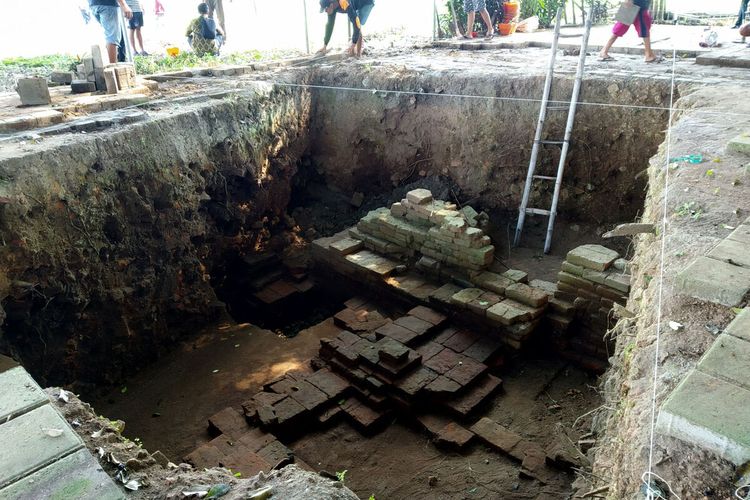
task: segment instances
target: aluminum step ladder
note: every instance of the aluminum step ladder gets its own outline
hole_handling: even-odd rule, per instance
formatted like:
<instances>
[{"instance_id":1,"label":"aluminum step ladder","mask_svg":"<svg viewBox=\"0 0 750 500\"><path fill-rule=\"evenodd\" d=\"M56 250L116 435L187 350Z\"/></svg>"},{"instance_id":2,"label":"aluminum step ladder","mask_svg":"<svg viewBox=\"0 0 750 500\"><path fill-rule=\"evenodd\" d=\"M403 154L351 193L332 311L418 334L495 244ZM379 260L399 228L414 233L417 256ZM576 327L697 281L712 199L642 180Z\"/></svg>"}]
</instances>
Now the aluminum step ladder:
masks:
<instances>
[{"instance_id":1,"label":"aluminum step ladder","mask_svg":"<svg viewBox=\"0 0 750 500\"><path fill-rule=\"evenodd\" d=\"M522 198L514 241L514 247L519 245L526 215L541 215L549 217L544 249L545 254L550 251L554 226L562 181L570 143L585 65L587 48L592 24L592 12L590 7L588 13L580 49L580 55L571 100L568 106L562 106L558 103L549 106L549 98L552 85L560 35L562 8L557 10L554 35L538 121ZM540 149L544 146L559 146L561 150L560 158L556 176L535 175ZM543 140L542 138L548 111L564 111L568 110L568 115L564 138L560 140ZM528 207L530 195L535 180L546 182L555 181L553 198L550 210Z\"/></svg>"}]
</instances>

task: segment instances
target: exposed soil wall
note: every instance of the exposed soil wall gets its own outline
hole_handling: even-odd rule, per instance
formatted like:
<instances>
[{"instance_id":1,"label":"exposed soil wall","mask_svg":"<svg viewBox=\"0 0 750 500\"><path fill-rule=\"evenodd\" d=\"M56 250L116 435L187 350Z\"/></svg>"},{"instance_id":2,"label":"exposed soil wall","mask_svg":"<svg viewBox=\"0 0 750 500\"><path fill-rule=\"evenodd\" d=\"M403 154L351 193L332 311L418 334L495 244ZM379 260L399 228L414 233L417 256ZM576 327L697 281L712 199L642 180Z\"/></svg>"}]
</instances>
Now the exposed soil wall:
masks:
<instances>
[{"instance_id":1,"label":"exposed soil wall","mask_svg":"<svg viewBox=\"0 0 750 500\"><path fill-rule=\"evenodd\" d=\"M602 388L606 401L594 421L594 431L600 436L593 451L594 475L584 489L608 485L607 499L643 498L641 477L649 468L652 408L658 413L661 404L715 340L715 335L731 321L733 315L729 308L677 295L674 288L675 276L697 257L705 254L747 217L750 207L750 187L747 181L747 157L726 151L726 143L750 127L744 87L724 87L719 94L712 88L683 88L669 144L665 143L651 161L648 173L650 182L643 219L657 224L660 235L645 235L635 239L635 254L631 263L633 271L632 291L627 306L636 317L620 321L615 331L617 338L616 354L610 359L612 367L603 379ZM701 448L657 434L653 441L652 470L668 483L654 482L666 494L670 488L681 498L732 498L734 489L732 484L733 466ZM702 153L704 164L672 163L667 186L667 154L671 157ZM676 331L668 326L670 320L682 324L682 330ZM658 330L659 325L657 376L654 381ZM666 232L662 227L666 198ZM664 262L662 283L661 274L662 257Z\"/></svg>"},{"instance_id":2,"label":"exposed soil wall","mask_svg":"<svg viewBox=\"0 0 750 500\"><path fill-rule=\"evenodd\" d=\"M365 65L327 67L312 76L312 82L325 86L380 89L431 94L423 95L347 90L315 89L311 128L313 155L317 167L330 184L345 192L377 193L431 174L450 176L471 199L478 199L484 209L518 210L537 122L544 77L528 72L472 72L469 76L455 72L422 72L395 65ZM641 209L647 177L642 173L663 138L667 115L663 110L639 109L630 106L666 107L669 100L669 81L651 79L586 79L580 99L590 103L612 103L624 107L579 106L559 208L566 218L600 223L632 220ZM568 112L551 111L548 118L547 139L562 139ZM573 79L567 75L556 78L551 100L570 100ZM554 176L560 151L557 147L544 146L547 154L537 173ZM553 184L538 184L530 206L549 207ZM475 96L495 96L499 99L453 96L457 94Z\"/></svg>"},{"instance_id":3,"label":"exposed soil wall","mask_svg":"<svg viewBox=\"0 0 750 500\"><path fill-rule=\"evenodd\" d=\"M4 320L2 345L44 384L116 381L124 373L150 360L179 335L192 331L224 310L209 282L212 268L225 251L250 251L266 243L271 230L285 211L298 156L307 146L305 130L310 103L307 94L260 87L244 95L153 112L154 118L142 124L95 134L52 139L0 160L0 193L8 202L0 206L0 267L0 295Z\"/></svg>"}]
</instances>

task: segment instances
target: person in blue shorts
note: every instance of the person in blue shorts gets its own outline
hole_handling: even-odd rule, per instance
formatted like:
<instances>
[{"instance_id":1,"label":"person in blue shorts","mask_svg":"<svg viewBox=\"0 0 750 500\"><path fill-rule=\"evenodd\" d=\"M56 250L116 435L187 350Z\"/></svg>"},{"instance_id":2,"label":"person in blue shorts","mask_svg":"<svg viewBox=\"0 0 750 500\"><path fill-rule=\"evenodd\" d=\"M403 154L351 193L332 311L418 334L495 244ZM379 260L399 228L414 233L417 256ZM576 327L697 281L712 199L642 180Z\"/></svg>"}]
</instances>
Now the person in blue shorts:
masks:
<instances>
[{"instance_id":1,"label":"person in blue shorts","mask_svg":"<svg viewBox=\"0 0 750 500\"><path fill-rule=\"evenodd\" d=\"M142 31L144 24L143 9L140 0L126 0L127 5L129 6L133 13L128 25L130 42L134 55L148 56L148 54L145 50L143 42ZM136 45L136 39L140 45L141 51L139 52Z\"/></svg>"},{"instance_id":2,"label":"person in blue shorts","mask_svg":"<svg viewBox=\"0 0 750 500\"><path fill-rule=\"evenodd\" d=\"M374 0L320 0L321 13L326 12L328 19L325 32L324 45L318 52L318 54L325 54L332 35L336 19L337 13L346 13L353 27L352 44L348 51L349 55L360 57L362 55L364 38L362 34L362 28L365 24L374 6Z\"/></svg>"},{"instance_id":3,"label":"person in blue shorts","mask_svg":"<svg viewBox=\"0 0 750 500\"><path fill-rule=\"evenodd\" d=\"M117 63L117 52L122 36L120 25L120 8L126 19L132 18L132 12L124 0L89 0L89 6L92 13L104 30L107 50L110 63Z\"/></svg>"}]
</instances>

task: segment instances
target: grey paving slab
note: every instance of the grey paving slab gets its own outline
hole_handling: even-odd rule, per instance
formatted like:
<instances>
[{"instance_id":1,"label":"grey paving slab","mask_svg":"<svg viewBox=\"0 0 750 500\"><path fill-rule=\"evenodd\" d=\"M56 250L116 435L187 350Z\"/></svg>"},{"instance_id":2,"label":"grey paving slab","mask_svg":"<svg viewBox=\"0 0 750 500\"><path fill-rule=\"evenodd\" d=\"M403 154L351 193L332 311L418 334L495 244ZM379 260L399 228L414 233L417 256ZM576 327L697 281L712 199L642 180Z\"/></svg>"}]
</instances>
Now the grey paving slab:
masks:
<instances>
[{"instance_id":1,"label":"grey paving slab","mask_svg":"<svg viewBox=\"0 0 750 500\"><path fill-rule=\"evenodd\" d=\"M700 361L696 368L702 372L735 384L750 391L750 342L725 334L721 334ZM750 427L750 421L747 426Z\"/></svg>"},{"instance_id":2,"label":"grey paving slab","mask_svg":"<svg viewBox=\"0 0 750 500\"><path fill-rule=\"evenodd\" d=\"M750 308L744 308L726 328L724 333L746 340L750 343Z\"/></svg>"},{"instance_id":3,"label":"grey paving slab","mask_svg":"<svg viewBox=\"0 0 750 500\"><path fill-rule=\"evenodd\" d=\"M707 254L708 257L718 260L744 267L750 267L750 251L746 243L726 239L722 241Z\"/></svg>"},{"instance_id":4,"label":"grey paving slab","mask_svg":"<svg viewBox=\"0 0 750 500\"><path fill-rule=\"evenodd\" d=\"M56 500L120 500L125 498L123 492L103 470L95 458L87 450L82 449L55 462L31 475L19 480L0 490L0 499L29 500L47 499Z\"/></svg>"},{"instance_id":5,"label":"grey paving slab","mask_svg":"<svg viewBox=\"0 0 750 500\"><path fill-rule=\"evenodd\" d=\"M16 367L0 373L0 422L4 422L43 405L49 401L49 399L39 386L22 367Z\"/></svg>"},{"instance_id":6,"label":"grey paving slab","mask_svg":"<svg viewBox=\"0 0 750 500\"><path fill-rule=\"evenodd\" d=\"M712 65L725 67L750 68L750 51L745 44L739 44L735 45L731 45L721 49L715 49L709 53L697 55L696 64L703 65Z\"/></svg>"},{"instance_id":7,"label":"grey paving slab","mask_svg":"<svg viewBox=\"0 0 750 500\"><path fill-rule=\"evenodd\" d=\"M750 245L750 225L746 221L745 223L736 228L728 237L727 235L727 240L735 241L746 244L746 245Z\"/></svg>"},{"instance_id":8,"label":"grey paving slab","mask_svg":"<svg viewBox=\"0 0 750 500\"><path fill-rule=\"evenodd\" d=\"M0 452L0 488L24 476L34 472L60 458L83 447L83 443L79 436L73 432L61 415L49 405L44 405L14 419L0 425L0 443L2 443L2 452ZM61 435L54 437L48 435L44 429L51 430L62 430Z\"/></svg>"},{"instance_id":9,"label":"grey paving slab","mask_svg":"<svg viewBox=\"0 0 750 500\"><path fill-rule=\"evenodd\" d=\"M677 275L676 284L678 293L731 307L739 305L750 288L750 269L737 266L707 257L701 256L694 261L683 271Z\"/></svg>"},{"instance_id":10,"label":"grey paving slab","mask_svg":"<svg viewBox=\"0 0 750 500\"><path fill-rule=\"evenodd\" d=\"M694 369L668 398L662 406L657 421L657 432L700 446L737 465L750 461L750 391L741 387Z\"/></svg>"}]
</instances>

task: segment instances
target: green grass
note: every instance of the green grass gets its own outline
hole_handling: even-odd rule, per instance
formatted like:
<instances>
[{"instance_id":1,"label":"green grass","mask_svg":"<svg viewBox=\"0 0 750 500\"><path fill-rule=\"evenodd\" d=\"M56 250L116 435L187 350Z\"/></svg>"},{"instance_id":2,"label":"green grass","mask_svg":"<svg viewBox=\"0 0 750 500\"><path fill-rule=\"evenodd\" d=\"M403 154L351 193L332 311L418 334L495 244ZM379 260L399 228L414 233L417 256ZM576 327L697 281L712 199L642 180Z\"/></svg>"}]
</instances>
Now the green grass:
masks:
<instances>
[{"instance_id":1,"label":"green grass","mask_svg":"<svg viewBox=\"0 0 750 500\"><path fill-rule=\"evenodd\" d=\"M136 56L135 61L137 73L143 75L166 72L170 72L199 67L211 67L223 65L241 65L264 60L269 60L278 59L285 54L275 52L265 53L256 50L252 51L232 53L218 57L210 55L200 57L193 53L188 52L182 53L176 57L164 56Z\"/></svg>"}]
</instances>

